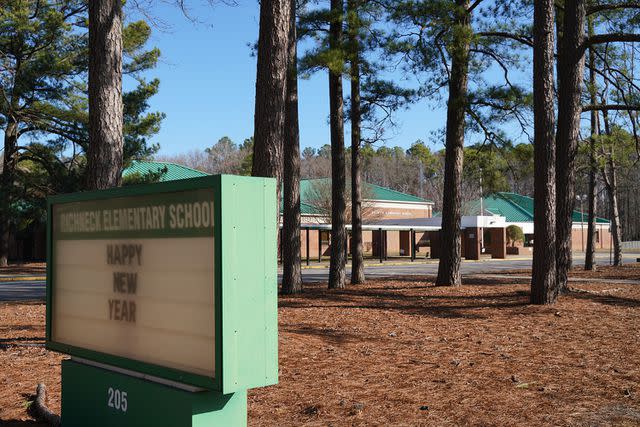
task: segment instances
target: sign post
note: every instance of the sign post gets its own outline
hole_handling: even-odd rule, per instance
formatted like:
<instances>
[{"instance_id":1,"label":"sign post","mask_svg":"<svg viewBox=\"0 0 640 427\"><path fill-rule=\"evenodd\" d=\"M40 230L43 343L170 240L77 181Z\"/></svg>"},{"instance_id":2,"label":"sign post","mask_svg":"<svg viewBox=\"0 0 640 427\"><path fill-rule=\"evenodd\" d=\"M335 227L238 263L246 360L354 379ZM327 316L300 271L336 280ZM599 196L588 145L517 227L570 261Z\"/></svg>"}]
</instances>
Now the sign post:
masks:
<instances>
[{"instance_id":1,"label":"sign post","mask_svg":"<svg viewBox=\"0 0 640 427\"><path fill-rule=\"evenodd\" d=\"M246 425L246 389L277 383L277 212L274 180L223 175L86 193L55 196L48 200L47 348L68 354L73 358L62 362L62 418L65 426L84 425L104 426L177 425Z\"/></svg>"}]
</instances>

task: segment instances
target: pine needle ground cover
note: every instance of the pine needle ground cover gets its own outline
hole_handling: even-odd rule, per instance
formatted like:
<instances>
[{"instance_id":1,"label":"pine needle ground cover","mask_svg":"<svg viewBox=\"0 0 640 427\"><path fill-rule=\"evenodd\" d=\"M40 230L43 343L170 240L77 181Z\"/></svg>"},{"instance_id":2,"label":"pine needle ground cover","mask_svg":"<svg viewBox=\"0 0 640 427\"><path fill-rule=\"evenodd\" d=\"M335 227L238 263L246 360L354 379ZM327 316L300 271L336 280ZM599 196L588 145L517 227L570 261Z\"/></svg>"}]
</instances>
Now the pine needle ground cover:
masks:
<instances>
[{"instance_id":1,"label":"pine needle ground cover","mask_svg":"<svg viewBox=\"0 0 640 427\"><path fill-rule=\"evenodd\" d=\"M555 425L640 425L640 285L599 282L571 282L571 292L552 307L529 306L527 279L468 279L462 288L434 287L430 278L376 281L342 291L327 291L326 284L306 285L304 295L280 298L280 384L249 392L249 424L255 426L342 425ZM32 425L25 409L39 381L48 386L48 405L59 414L61 356L41 348L44 337L44 306L40 304L0 304L0 425ZM625 276L640 273L640 265L627 266Z\"/></svg>"}]
</instances>

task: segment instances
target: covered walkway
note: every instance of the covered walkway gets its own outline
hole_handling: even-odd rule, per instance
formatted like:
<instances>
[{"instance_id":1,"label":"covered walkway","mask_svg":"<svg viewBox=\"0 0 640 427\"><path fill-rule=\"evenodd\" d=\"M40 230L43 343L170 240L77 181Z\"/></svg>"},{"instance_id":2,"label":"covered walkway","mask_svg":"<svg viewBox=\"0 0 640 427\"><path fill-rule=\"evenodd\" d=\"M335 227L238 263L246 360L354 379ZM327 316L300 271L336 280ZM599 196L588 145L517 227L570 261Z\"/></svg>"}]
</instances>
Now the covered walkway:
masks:
<instances>
[{"instance_id":1,"label":"covered walkway","mask_svg":"<svg viewBox=\"0 0 640 427\"><path fill-rule=\"evenodd\" d=\"M418 258L427 258L438 259L440 250L441 218L431 218L417 219L401 219L381 220L374 224L363 225L363 251L366 258L375 258L381 263L390 258L404 257L414 261ZM490 254L492 258L506 258L506 229L503 217L493 216L483 217L463 217L461 226L462 240L462 256L469 260L479 260L483 254ZM308 224L301 225L301 256L308 266L313 261L321 262L323 257L330 257L331 245L330 238L331 224ZM351 238L349 237L346 251L348 257L351 250ZM345 227L349 236L352 228L350 224Z\"/></svg>"}]
</instances>

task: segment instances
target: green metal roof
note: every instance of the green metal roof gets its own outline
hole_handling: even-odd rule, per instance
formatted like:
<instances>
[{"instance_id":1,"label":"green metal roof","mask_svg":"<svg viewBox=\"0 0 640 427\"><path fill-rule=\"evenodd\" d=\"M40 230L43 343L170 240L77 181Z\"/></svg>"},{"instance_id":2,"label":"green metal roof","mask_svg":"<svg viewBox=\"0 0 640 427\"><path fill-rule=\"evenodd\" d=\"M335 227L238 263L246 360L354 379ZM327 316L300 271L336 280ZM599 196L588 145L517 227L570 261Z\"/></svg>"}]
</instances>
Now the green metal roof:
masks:
<instances>
[{"instance_id":1,"label":"green metal roof","mask_svg":"<svg viewBox=\"0 0 640 427\"><path fill-rule=\"evenodd\" d=\"M403 202L426 203L433 203L428 200L412 195L404 193L384 187L373 184L363 183L363 198L369 200L388 201ZM301 201L308 200L314 192L314 186L319 185L330 185L330 178L321 178L319 179L313 179L301 180L300 185Z\"/></svg>"},{"instance_id":2,"label":"green metal roof","mask_svg":"<svg viewBox=\"0 0 640 427\"><path fill-rule=\"evenodd\" d=\"M136 174L144 175L150 173L159 173L165 168L168 170L160 177L160 182L194 178L208 175L207 173L184 166L168 162L144 161L134 161L130 166L123 171L123 177L130 176ZM373 200L386 201L406 202L429 203L429 201L415 196L372 184L364 183L363 197ZM318 210L308 201L313 197L316 185L330 185L330 179L329 178L317 179L301 180L300 184L301 204L301 214L318 214Z\"/></svg>"},{"instance_id":3,"label":"green metal roof","mask_svg":"<svg viewBox=\"0 0 640 427\"><path fill-rule=\"evenodd\" d=\"M499 192L487 196L482 199L483 212L506 217L506 222L533 222L533 198L509 192ZM463 207L463 213L469 215L476 215L480 214L480 199L471 202ZM577 211L573 211L573 222L581 222L581 213ZM596 222L602 224L609 224L609 220L601 218L596 218ZM586 211L585 213L585 221L588 220Z\"/></svg>"},{"instance_id":4,"label":"green metal roof","mask_svg":"<svg viewBox=\"0 0 640 427\"><path fill-rule=\"evenodd\" d=\"M168 162L142 161L134 161L130 166L123 171L123 177L130 176L136 174L144 175L150 173L159 173L165 168L168 170L160 177L160 182L179 180L207 176L207 173L184 166Z\"/></svg>"}]
</instances>

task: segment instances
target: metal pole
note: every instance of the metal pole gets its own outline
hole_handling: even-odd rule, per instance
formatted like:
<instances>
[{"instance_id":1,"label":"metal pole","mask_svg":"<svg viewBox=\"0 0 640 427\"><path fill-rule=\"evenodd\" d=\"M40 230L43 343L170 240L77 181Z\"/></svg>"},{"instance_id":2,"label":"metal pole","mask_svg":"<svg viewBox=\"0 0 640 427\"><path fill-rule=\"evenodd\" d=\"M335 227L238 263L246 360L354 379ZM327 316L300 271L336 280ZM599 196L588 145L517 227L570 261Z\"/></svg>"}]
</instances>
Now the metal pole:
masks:
<instances>
[{"instance_id":1,"label":"metal pole","mask_svg":"<svg viewBox=\"0 0 640 427\"><path fill-rule=\"evenodd\" d=\"M349 257L349 232L347 229L346 233L345 250L345 260L348 261Z\"/></svg>"},{"instance_id":2,"label":"metal pole","mask_svg":"<svg viewBox=\"0 0 640 427\"><path fill-rule=\"evenodd\" d=\"M610 265L612 265L612 236L611 225L609 229L610 237L610 255Z\"/></svg>"},{"instance_id":3,"label":"metal pole","mask_svg":"<svg viewBox=\"0 0 640 427\"><path fill-rule=\"evenodd\" d=\"M308 267L310 264L310 230L308 227L306 230L306 263Z\"/></svg>"},{"instance_id":4,"label":"metal pole","mask_svg":"<svg viewBox=\"0 0 640 427\"><path fill-rule=\"evenodd\" d=\"M322 260L322 230L318 230L318 262L320 263Z\"/></svg>"},{"instance_id":5,"label":"metal pole","mask_svg":"<svg viewBox=\"0 0 640 427\"><path fill-rule=\"evenodd\" d=\"M381 227L379 230L379 249L380 263L383 263L383 233Z\"/></svg>"},{"instance_id":6,"label":"metal pole","mask_svg":"<svg viewBox=\"0 0 640 427\"><path fill-rule=\"evenodd\" d=\"M411 229L410 231L411 245L411 261L413 262L416 258L416 247L415 234L415 230Z\"/></svg>"},{"instance_id":7,"label":"metal pole","mask_svg":"<svg viewBox=\"0 0 640 427\"><path fill-rule=\"evenodd\" d=\"M585 252L584 235L584 218L583 205L583 201L581 197L580 201L581 209L581 234L582 250L583 254Z\"/></svg>"},{"instance_id":8,"label":"metal pole","mask_svg":"<svg viewBox=\"0 0 640 427\"><path fill-rule=\"evenodd\" d=\"M383 232L384 236L384 259L387 260L388 260L388 256L387 239L388 233L386 230Z\"/></svg>"}]
</instances>

